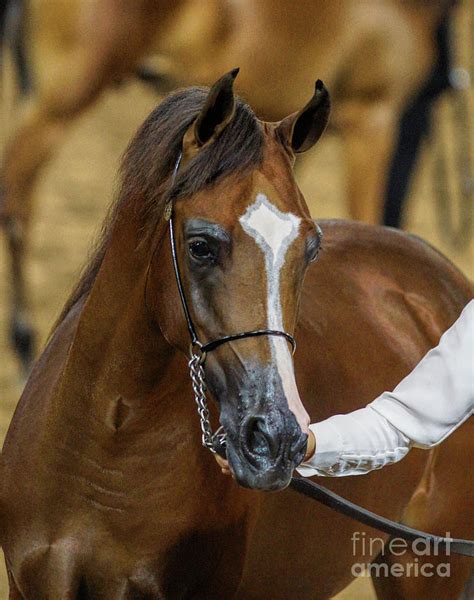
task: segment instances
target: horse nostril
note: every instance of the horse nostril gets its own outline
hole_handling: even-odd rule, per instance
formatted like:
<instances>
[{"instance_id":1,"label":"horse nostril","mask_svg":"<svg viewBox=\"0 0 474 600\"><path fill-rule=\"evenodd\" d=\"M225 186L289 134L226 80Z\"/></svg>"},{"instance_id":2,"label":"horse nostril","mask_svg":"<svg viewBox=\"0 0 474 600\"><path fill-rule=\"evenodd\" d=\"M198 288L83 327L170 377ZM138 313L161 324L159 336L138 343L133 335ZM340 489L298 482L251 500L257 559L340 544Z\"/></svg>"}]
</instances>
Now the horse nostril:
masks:
<instances>
[{"instance_id":1,"label":"horse nostril","mask_svg":"<svg viewBox=\"0 0 474 600\"><path fill-rule=\"evenodd\" d=\"M249 451L253 454L259 456L268 456L275 457L278 455L279 447L278 438L269 431L267 424L264 418L260 417L256 417L249 420L246 425L246 444Z\"/></svg>"}]
</instances>

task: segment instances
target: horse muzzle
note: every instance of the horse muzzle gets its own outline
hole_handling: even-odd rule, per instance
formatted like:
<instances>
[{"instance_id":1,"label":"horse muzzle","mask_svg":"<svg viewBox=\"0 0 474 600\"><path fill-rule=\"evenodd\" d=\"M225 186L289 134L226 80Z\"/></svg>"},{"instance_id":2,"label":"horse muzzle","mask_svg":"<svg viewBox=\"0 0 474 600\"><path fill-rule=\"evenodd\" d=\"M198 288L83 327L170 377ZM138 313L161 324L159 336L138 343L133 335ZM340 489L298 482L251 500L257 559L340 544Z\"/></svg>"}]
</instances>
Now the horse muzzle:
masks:
<instances>
[{"instance_id":1,"label":"horse muzzle","mask_svg":"<svg viewBox=\"0 0 474 600\"><path fill-rule=\"evenodd\" d=\"M268 491L275 491L283 489L288 486L294 469L298 466L304 457L307 444L307 435L302 432L293 414L275 407L265 413L261 412L245 416L238 427L235 435L231 434L232 428L224 425L228 433L227 440L227 457L237 482L244 487Z\"/></svg>"}]
</instances>

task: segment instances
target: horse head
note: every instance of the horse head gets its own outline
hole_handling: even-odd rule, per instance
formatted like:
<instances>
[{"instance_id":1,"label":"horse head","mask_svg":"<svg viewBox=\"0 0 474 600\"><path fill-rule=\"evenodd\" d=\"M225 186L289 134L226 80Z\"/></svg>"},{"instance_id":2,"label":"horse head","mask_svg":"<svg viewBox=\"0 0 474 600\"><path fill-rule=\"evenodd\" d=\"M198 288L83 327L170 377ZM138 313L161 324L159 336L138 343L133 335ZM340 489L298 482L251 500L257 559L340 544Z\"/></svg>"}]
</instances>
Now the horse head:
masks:
<instances>
[{"instance_id":1,"label":"horse head","mask_svg":"<svg viewBox=\"0 0 474 600\"><path fill-rule=\"evenodd\" d=\"M146 292L147 303L168 343L188 354L190 343L189 323L201 343L220 340L207 354L205 363L206 385L220 408L220 422L227 434L227 456L236 479L242 486L267 490L281 489L288 485L293 471L305 455L309 418L299 396L294 373L291 343L296 324L299 298L306 269L318 254L320 235L293 176L294 155L311 147L324 131L329 116L329 95L321 81L317 81L314 96L302 110L277 123L262 122L233 94L234 70L220 79L209 92L196 88L180 107L188 110L174 154L183 158L165 194L165 204L173 210L173 238L179 282L186 306L182 308L173 270L170 246L161 239L153 255ZM261 335L247 335L234 339L235 334L257 331ZM168 110L172 120L172 100Z\"/></svg>"}]
</instances>

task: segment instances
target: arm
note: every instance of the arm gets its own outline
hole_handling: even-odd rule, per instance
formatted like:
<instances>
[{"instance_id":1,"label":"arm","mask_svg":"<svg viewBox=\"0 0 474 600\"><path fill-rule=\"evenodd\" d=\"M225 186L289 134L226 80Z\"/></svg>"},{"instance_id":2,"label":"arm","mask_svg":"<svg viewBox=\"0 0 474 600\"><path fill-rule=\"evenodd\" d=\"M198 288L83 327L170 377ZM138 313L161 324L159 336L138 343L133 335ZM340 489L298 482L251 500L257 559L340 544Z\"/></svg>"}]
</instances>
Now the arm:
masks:
<instances>
[{"instance_id":1,"label":"arm","mask_svg":"<svg viewBox=\"0 0 474 600\"><path fill-rule=\"evenodd\" d=\"M310 425L310 429L316 440L316 451L311 458L299 466L297 470L302 475L308 477L315 475L326 476L344 476L364 474L401 460L409 451L411 444L409 439L394 427L382 416L369 406L347 414L334 416L319 423Z\"/></svg>"},{"instance_id":2,"label":"arm","mask_svg":"<svg viewBox=\"0 0 474 600\"><path fill-rule=\"evenodd\" d=\"M391 392L385 392L366 407L345 415L338 415L309 427L316 440L316 452L297 469L303 475L340 476L362 474L398 461L404 457L412 446L428 448L441 442L472 415L474 400L474 301L470 301L456 322L442 337L438 346L429 352L409 375Z\"/></svg>"}]
</instances>

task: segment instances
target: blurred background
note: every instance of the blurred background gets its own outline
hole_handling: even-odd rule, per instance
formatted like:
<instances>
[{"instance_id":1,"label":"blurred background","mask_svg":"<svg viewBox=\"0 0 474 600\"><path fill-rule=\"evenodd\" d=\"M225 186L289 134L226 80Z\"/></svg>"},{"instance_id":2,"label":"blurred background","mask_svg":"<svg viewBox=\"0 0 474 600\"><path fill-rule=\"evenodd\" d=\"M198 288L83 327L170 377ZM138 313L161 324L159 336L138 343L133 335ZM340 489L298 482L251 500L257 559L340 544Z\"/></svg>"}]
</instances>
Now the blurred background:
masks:
<instances>
[{"instance_id":1,"label":"blurred background","mask_svg":"<svg viewBox=\"0 0 474 600\"><path fill-rule=\"evenodd\" d=\"M1 142L2 152L0 218L3 228L0 250L0 441L3 439L21 391L22 367L10 344L13 291L20 306L21 327L15 331L25 364L40 350L86 259L93 239L113 197L120 158L132 134L165 93L182 85L208 85L234 66L242 67L235 86L262 119L277 120L302 107L311 96L315 79L322 78L333 96L332 125L316 148L297 163L297 178L314 218L354 218L401 227L434 245L472 279L474 271L473 214L473 66L474 22L472 2L420 0L301 0L296 3L276 0L1 0ZM337 598L375 598L368 581L359 580ZM0 598L8 598L3 571L0 576ZM15 281L12 275L11 249L14 253Z\"/></svg>"}]
</instances>

